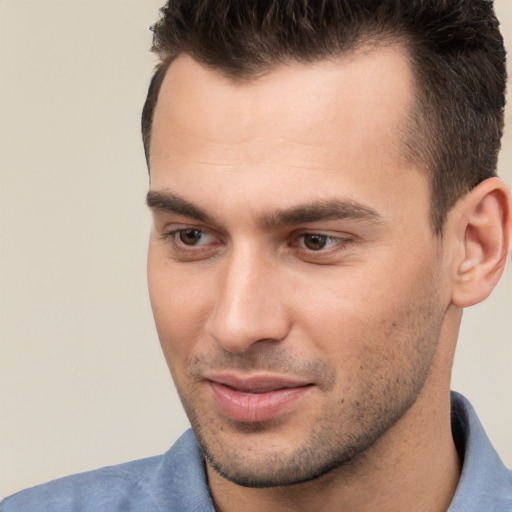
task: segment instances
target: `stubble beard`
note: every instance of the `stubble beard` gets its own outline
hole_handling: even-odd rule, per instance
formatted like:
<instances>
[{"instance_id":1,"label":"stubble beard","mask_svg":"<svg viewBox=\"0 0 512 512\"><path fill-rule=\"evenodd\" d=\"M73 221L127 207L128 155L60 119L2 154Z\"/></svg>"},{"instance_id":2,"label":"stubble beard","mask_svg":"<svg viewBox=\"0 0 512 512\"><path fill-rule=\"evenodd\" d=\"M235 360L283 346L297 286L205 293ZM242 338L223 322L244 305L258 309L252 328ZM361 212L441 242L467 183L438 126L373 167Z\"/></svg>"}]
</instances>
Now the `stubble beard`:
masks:
<instances>
[{"instance_id":1,"label":"stubble beard","mask_svg":"<svg viewBox=\"0 0 512 512\"><path fill-rule=\"evenodd\" d=\"M280 426L273 420L251 423L241 422L206 414L192 386L186 392L177 384L178 392L206 461L211 468L226 479L240 486L257 488L295 485L316 479L336 469L346 466L363 455L397 423L416 401L428 377L446 311L441 309L433 294L427 304L409 308L387 323L381 331L381 339L367 344L366 358L361 359L361 378L355 393L343 395L325 405L302 440L301 419L297 419L298 445L291 451L284 451L275 446L255 456L236 445L236 436L241 435L248 439L252 436L270 435ZM240 354L228 356L240 366L270 369L254 353L247 356ZM280 358L273 353L273 367L293 368L295 363L286 364L284 353ZM334 388L336 380L336 371L324 363L318 363L330 377ZM383 355L380 351L386 344L393 348ZM202 361L210 361L211 357L204 357Z\"/></svg>"}]
</instances>

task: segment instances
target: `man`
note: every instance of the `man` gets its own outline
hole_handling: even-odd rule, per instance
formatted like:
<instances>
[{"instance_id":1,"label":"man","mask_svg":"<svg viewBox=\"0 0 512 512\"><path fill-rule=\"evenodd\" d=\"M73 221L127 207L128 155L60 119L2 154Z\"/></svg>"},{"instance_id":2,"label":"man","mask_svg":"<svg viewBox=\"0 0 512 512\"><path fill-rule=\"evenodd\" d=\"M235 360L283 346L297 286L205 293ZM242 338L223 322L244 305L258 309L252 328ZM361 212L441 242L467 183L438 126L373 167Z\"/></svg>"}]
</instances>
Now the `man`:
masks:
<instances>
[{"instance_id":1,"label":"man","mask_svg":"<svg viewBox=\"0 0 512 512\"><path fill-rule=\"evenodd\" d=\"M2 512L19 510L220 511L512 511L512 473L500 462L467 400L450 392L450 373L463 308L484 300L501 277L510 246L512 218L509 189L494 174L504 119L505 53L491 2L480 0L326 0L322 2L264 0L170 0L155 28L154 48L160 58L144 107L142 129L151 182L147 200L154 218L148 262L150 296L162 348L192 427L165 455L62 479L15 495L1 505Z\"/></svg>"}]
</instances>

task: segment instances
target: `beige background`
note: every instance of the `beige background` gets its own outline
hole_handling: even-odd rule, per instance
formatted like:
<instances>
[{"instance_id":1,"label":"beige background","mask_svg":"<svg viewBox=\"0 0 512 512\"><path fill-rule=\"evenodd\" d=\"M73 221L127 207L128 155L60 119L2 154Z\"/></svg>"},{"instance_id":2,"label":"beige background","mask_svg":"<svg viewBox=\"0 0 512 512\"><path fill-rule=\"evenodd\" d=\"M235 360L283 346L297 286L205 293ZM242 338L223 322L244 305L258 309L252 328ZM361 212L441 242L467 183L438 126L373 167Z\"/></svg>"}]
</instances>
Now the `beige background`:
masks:
<instances>
[{"instance_id":1,"label":"beige background","mask_svg":"<svg viewBox=\"0 0 512 512\"><path fill-rule=\"evenodd\" d=\"M145 254L149 221L144 205L147 177L139 133L139 116L154 61L148 51L151 35L147 29L154 20L162 0L0 0L0 495L62 475L163 452L187 426L160 351L149 308L145 280ZM454 388L465 393L474 403L490 436L506 463L512 466L512 342L512 273L510 268L490 301L467 311L454 373ZM509 127L500 169L509 186L512 181L512 120L509 113ZM512 49L512 0L498 0L497 6L509 45Z\"/></svg>"}]
</instances>

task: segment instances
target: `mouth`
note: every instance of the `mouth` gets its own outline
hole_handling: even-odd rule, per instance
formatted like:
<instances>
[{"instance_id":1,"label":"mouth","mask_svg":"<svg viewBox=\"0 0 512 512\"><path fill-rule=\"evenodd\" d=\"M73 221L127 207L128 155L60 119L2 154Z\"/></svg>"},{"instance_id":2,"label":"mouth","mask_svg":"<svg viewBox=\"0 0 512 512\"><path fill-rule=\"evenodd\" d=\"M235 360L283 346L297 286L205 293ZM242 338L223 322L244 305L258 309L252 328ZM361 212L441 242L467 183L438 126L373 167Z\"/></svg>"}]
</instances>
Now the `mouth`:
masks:
<instances>
[{"instance_id":1,"label":"mouth","mask_svg":"<svg viewBox=\"0 0 512 512\"><path fill-rule=\"evenodd\" d=\"M259 422L269 420L290 409L300 401L313 388L313 383L290 379L277 376L257 375L246 377L238 377L227 374L208 376L207 381L212 393L213 399L220 412L227 417L233 420L245 422Z\"/></svg>"}]
</instances>

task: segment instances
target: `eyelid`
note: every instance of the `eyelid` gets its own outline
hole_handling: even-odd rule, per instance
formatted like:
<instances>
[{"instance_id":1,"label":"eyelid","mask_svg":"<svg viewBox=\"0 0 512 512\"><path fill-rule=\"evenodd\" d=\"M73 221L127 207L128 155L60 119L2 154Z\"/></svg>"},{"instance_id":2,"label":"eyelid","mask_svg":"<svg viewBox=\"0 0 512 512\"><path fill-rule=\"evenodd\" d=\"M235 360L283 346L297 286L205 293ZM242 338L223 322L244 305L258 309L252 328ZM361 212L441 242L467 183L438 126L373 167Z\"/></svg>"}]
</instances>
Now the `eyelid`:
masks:
<instances>
[{"instance_id":1,"label":"eyelid","mask_svg":"<svg viewBox=\"0 0 512 512\"><path fill-rule=\"evenodd\" d=\"M161 236L162 238L177 237L181 233L188 231L196 231L200 232L204 235L209 237L216 238L210 231L203 228L195 226L185 225L186 226L174 227L169 229L164 230Z\"/></svg>"},{"instance_id":2,"label":"eyelid","mask_svg":"<svg viewBox=\"0 0 512 512\"><path fill-rule=\"evenodd\" d=\"M334 232L330 230L316 229L312 229L303 229L297 230L293 233L292 237L297 239L309 235L316 235L318 236L341 241L351 239L355 236L347 232Z\"/></svg>"},{"instance_id":3,"label":"eyelid","mask_svg":"<svg viewBox=\"0 0 512 512\"><path fill-rule=\"evenodd\" d=\"M182 254L200 254L209 252L222 243L222 239L220 235L213 230L206 228L202 225L197 225L193 223L176 223L169 223L163 228L161 230L158 238L167 244L171 251ZM188 245L179 239L179 234L187 230L198 231L210 239L202 243Z\"/></svg>"},{"instance_id":4,"label":"eyelid","mask_svg":"<svg viewBox=\"0 0 512 512\"><path fill-rule=\"evenodd\" d=\"M313 252L318 252L323 251L335 245L339 242L339 239L331 236L322 234L314 233L307 233L299 235L298 239L302 242L301 244L305 250L309 250ZM317 248L308 247L308 236L312 239L315 237L323 242L322 246Z\"/></svg>"},{"instance_id":5,"label":"eyelid","mask_svg":"<svg viewBox=\"0 0 512 512\"><path fill-rule=\"evenodd\" d=\"M301 252L311 258L320 258L332 256L347 249L356 242L356 237L349 233L334 233L329 231L311 229L309 230L301 230L294 233L290 246ZM325 247L316 250L305 247L301 241L306 235L315 235L326 238L334 242Z\"/></svg>"}]
</instances>

